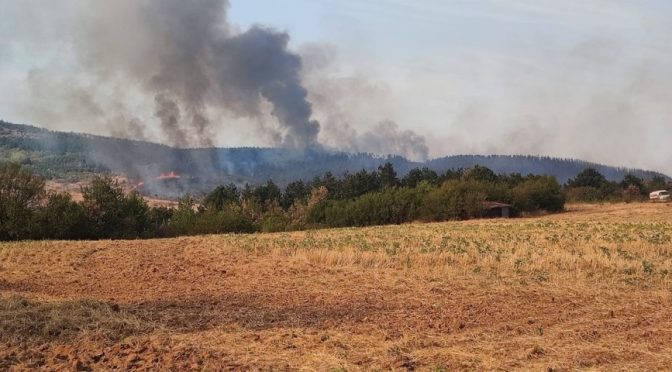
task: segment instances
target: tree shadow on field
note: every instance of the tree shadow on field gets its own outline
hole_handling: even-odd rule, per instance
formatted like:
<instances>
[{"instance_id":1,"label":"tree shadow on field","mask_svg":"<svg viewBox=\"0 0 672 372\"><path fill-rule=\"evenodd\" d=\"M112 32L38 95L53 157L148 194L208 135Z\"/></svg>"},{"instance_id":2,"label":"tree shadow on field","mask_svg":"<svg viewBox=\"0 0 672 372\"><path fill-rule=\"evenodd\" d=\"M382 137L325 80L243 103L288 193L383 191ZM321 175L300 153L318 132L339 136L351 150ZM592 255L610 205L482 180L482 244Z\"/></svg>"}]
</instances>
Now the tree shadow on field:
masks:
<instances>
[{"instance_id":1,"label":"tree shadow on field","mask_svg":"<svg viewBox=\"0 0 672 372\"><path fill-rule=\"evenodd\" d=\"M304 302L297 304L274 301L263 301L259 295L242 293L210 298L199 297L176 301L156 301L125 305L86 299L53 301L30 300L20 296L0 297L0 342L14 344L25 342L40 344L55 341L73 341L84 335L100 336L109 341L117 341L132 335L139 335L165 331L177 333L203 331L223 326L232 325L256 331L274 328L318 328L345 322L359 322L379 310L370 305L350 302L328 307Z\"/></svg>"},{"instance_id":2,"label":"tree shadow on field","mask_svg":"<svg viewBox=\"0 0 672 372\"><path fill-rule=\"evenodd\" d=\"M0 278L0 291L24 292L37 292L41 289L36 285L27 281L22 281L10 282L4 279Z\"/></svg>"},{"instance_id":3,"label":"tree shadow on field","mask_svg":"<svg viewBox=\"0 0 672 372\"><path fill-rule=\"evenodd\" d=\"M154 301L125 306L127 311L142 319L155 323L168 330L180 332L201 331L228 325L236 325L246 329L258 331L273 328L319 328L344 322L360 322L381 310L372 304L353 302L342 303L335 306L328 306L306 302L298 304L266 301L256 294L238 293L215 297L202 297L187 299L183 301Z\"/></svg>"}]
</instances>

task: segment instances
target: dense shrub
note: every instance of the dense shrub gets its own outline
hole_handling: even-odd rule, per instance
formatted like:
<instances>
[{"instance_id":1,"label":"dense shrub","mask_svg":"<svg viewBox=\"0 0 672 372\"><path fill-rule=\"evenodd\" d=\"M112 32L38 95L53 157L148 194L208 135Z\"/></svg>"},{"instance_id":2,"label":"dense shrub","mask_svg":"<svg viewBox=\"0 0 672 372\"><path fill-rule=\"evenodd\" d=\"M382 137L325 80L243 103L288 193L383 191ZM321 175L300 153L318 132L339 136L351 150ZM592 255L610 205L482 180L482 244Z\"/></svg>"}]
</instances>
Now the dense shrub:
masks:
<instances>
[{"instance_id":1,"label":"dense shrub","mask_svg":"<svg viewBox=\"0 0 672 372\"><path fill-rule=\"evenodd\" d=\"M602 195L599 190L593 187L570 187L572 188L567 188L565 192L567 201L574 202L596 202L600 201L604 199Z\"/></svg>"},{"instance_id":2,"label":"dense shrub","mask_svg":"<svg viewBox=\"0 0 672 372\"><path fill-rule=\"evenodd\" d=\"M235 233L250 233L256 230L251 220L238 211L232 210L217 212L207 212L198 214L191 225L191 229L185 233L189 235L210 234Z\"/></svg>"},{"instance_id":3,"label":"dense shrub","mask_svg":"<svg viewBox=\"0 0 672 372\"><path fill-rule=\"evenodd\" d=\"M244 215L239 208L230 208L222 211L210 210L199 210L194 206L194 200L188 196L181 199L178 205L166 227L167 234L174 236L187 235L215 234L237 232L242 233L255 231L254 225L250 219Z\"/></svg>"},{"instance_id":4,"label":"dense shrub","mask_svg":"<svg viewBox=\"0 0 672 372\"><path fill-rule=\"evenodd\" d=\"M555 178L550 176L537 176L525 180L513 189L513 205L518 211L531 212L541 210L552 212L561 211L564 207L565 201L565 197L562 192L561 187Z\"/></svg>"},{"instance_id":5,"label":"dense shrub","mask_svg":"<svg viewBox=\"0 0 672 372\"><path fill-rule=\"evenodd\" d=\"M98 238L134 238L141 237L149 227L149 207L143 197L136 192L125 195L123 189L118 182L108 177L96 177L91 182L89 186L82 188L83 204L90 223L90 227L94 236Z\"/></svg>"},{"instance_id":6,"label":"dense shrub","mask_svg":"<svg viewBox=\"0 0 672 372\"><path fill-rule=\"evenodd\" d=\"M335 201L329 200L321 203L312 208L309 214L309 219L311 223L335 227L380 225L387 224L398 224L414 220L419 217L424 198L431 187L425 182L415 188L397 187L388 187L379 192L367 193L357 198Z\"/></svg>"},{"instance_id":7,"label":"dense shrub","mask_svg":"<svg viewBox=\"0 0 672 372\"><path fill-rule=\"evenodd\" d=\"M431 221L456 220L472 218L480 216L483 211L483 206L488 196L486 187L482 182L470 180L464 181L453 180L444 182L440 187L429 192L423 203L422 214L423 219Z\"/></svg>"},{"instance_id":8,"label":"dense shrub","mask_svg":"<svg viewBox=\"0 0 672 372\"><path fill-rule=\"evenodd\" d=\"M291 222L289 218L286 214L281 211L271 211L264 215L261 221L261 232L281 232L287 230Z\"/></svg>"},{"instance_id":9,"label":"dense shrub","mask_svg":"<svg viewBox=\"0 0 672 372\"><path fill-rule=\"evenodd\" d=\"M69 194L59 193L55 193L49 195L45 205L37 210L36 215L37 225L36 234L35 238L66 239L84 239L93 237L90 224L85 210L81 204L73 201Z\"/></svg>"},{"instance_id":10,"label":"dense shrub","mask_svg":"<svg viewBox=\"0 0 672 372\"><path fill-rule=\"evenodd\" d=\"M169 225L172 218L175 210L171 208L165 207L156 207L150 209L149 216L149 229L148 234L151 236L161 237L165 237L169 235Z\"/></svg>"}]
</instances>

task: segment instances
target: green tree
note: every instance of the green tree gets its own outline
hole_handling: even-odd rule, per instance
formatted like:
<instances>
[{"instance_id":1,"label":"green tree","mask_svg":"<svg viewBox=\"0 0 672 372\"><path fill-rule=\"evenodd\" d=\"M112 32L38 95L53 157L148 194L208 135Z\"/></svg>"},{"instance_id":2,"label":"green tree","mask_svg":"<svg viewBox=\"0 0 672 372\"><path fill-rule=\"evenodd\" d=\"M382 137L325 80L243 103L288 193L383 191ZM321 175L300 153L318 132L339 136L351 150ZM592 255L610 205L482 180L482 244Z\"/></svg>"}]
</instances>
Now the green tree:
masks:
<instances>
[{"instance_id":1,"label":"green tree","mask_svg":"<svg viewBox=\"0 0 672 372\"><path fill-rule=\"evenodd\" d=\"M463 178L465 174L465 170L461 168L456 170L454 169L449 169L444 173L439 176L438 183L440 185L444 183L445 181L454 180L459 180Z\"/></svg>"},{"instance_id":2,"label":"green tree","mask_svg":"<svg viewBox=\"0 0 672 372\"><path fill-rule=\"evenodd\" d=\"M498 180L498 176L490 169L483 166L477 165L469 169L464 173L463 177L467 180L479 181L484 182L495 182Z\"/></svg>"},{"instance_id":3,"label":"green tree","mask_svg":"<svg viewBox=\"0 0 672 372\"><path fill-rule=\"evenodd\" d=\"M654 176L648 183L647 181L647 186L646 188L648 192L651 192L660 190L664 190L668 189L669 185L665 177L661 176Z\"/></svg>"},{"instance_id":4,"label":"green tree","mask_svg":"<svg viewBox=\"0 0 672 372\"><path fill-rule=\"evenodd\" d=\"M142 236L149 227L149 208L143 197L138 192L133 192L126 196L118 182L109 177L95 177L88 186L82 188L83 204L92 226L95 238L134 238Z\"/></svg>"},{"instance_id":5,"label":"green tree","mask_svg":"<svg viewBox=\"0 0 672 372\"><path fill-rule=\"evenodd\" d=\"M279 188L272 180L268 180L266 185L258 186L252 189L251 194L251 201L259 204L263 208L264 212L269 204L275 201L279 202L281 198L282 194Z\"/></svg>"},{"instance_id":6,"label":"green tree","mask_svg":"<svg viewBox=\"0 0 672 372\"><path fill-rule=\"evenodd\" d=\"M158 207L150 208L149 215L149 223L152 234L156 237L163 237L169 235L169 225L174 213L174 209L163 206Z\"/></svg>"},{"instance_id":7,"label":"green tree","mask_svg":"<svg viewBox=\"0 0 672 372\"><path fill-rule=\"evenodd\" d=\"M316 177L311 184L311 188L318 189L321 187L327 188L329 199L335 199L341 196L341 186L342 182L337 179L331 172L326 172L322 178Z\"/></svg>"},{"instance_id":8,"label":"green tree","mask_svg":"<svg viewBox=\"0 0 672 372\"><path fill-rule=\"evenodd\" d=\"M8 163L6 164L0 164L0 240L16 240L28 238L33 233L34 229L33 219L35 211L44 197L45 193L45 184L42 178L23 169L18 164Z\"/></svg>"},{"instance_id":9,"label":"green tree","mask_svg":"<svg viewBox=\"0 0 672 372\"><path fill-rule=\"evenodd\" d=\"M415 168L411 170L402 178L401 183L402 187L408 187L413 188L423 181L427 181L431 184L436 185L439 178L436 172L426 167L422 168Z\"/></svg>"},{"instance_id":10,"label":"green tree","mask_svg":"<svg viewBox=\"0 0 672 372\"><path fill-rule=\"evenodd\" d=\"M189 234L196 222L196 212L194 209L194 201L192 197L187 195L179 199L177 208L174 211L169 226L169 230L171 234L176 235Z\"/></svg>"},{"instance_id":11,"label":"green tree","mask_svg":"<svg viewBox=\"0 0 672 372\"><path fill-rule=\"evenodd\" d=\"M72 197L66 193L54 193L49 195L44 206L39 209L36 217L39 234L39 238L46 239L86 239L92 237L86 212L82 205L72 200Z\"/></svg>"},{"instance_id":12,"label":"green tree","mask_svg":"<svg viewBox=\"0 0 672 372\"><path fill-rule=\"evenodd\" d=\"M620 187L626 191L630 198L634 197L633 191L636 189L639 194L644 194L645 192L644 181L640 178L630 174L627 174L624 178L620 183Z\"/></svg>"},{"instance_id":13,"label":"green tree","mask_svg":"<svg viewBox=\"0 0 672 372\"><path fill-rule=\"evenodd\" d=\"M150 209L144 198L137 192L134 191L126 195L123 201L121 211L121 221L120 225L113 235L113 237L134 238L143 236L150 229Z\"/></svg>"},{"instance_id":14,"label":"green tree","mask_svg":"<svg viewBox=\"0 0 672 372\"><path fill-rule=\"evenodd\" d=\"M392 163L386 162L385 164L378 167L378 171L380 180L380 184L382 188L389 187L398 186L400 182L398 178L397 179L397 174Z\"/></svg>"},{"instance_id":15,"label":"green tree","mask_svg":"<svg viewBox=\"0 0 672 372\"><path fill-rule=\"evenodd\" d=\"M375 172L367 172L364 168L360 171L353 174L347 174L344 178L341 184L341 193L340 198L344 199L355 198L370 192L376 191L381 188L380 176Z\"/></svg>"},{"instance_id":16,"label":"green tree","mask_svg":"<svg viewBox=\"0 0 672 372\"><path fill-rule=\"evenodd\" d=\"M310 194L310 188L301 180L288 184L282 196L280 205L281 205L283 209L287 210L298 201L306 200Z\"/></svg>"},{"instance_id":17,"label":"green tree","mask_svg":"<svg viewBox=\"0 0 672 372\"><path fill-rule=\"evenodd\" d=\"M204 206L209 210L219 211L223 211L227 207L231 205L235 205L239 203L240 199L240 192L235 184L230 184L226 186L218 186L204 198Z\"/></svg>"},{"instance_id":18,"label":"green tree","mask_svg":"<svg viewBox=\"0 0 672 372\"><path fill-rule=\"evenodd\" d=\"M118 182L107 176L103 177L98 176L94 178L88 186L82 187L83 203L88 217L92 224L93 233L96 238L111 238L121 223L122 208L124 199L124 194L122 189Z\"/></svg>"},{"instance_id":19,"label":"green tree","mask_svg":"<svg viewBox=\"0 0 672 372\"><path fill-rule=\"evenodd\" d=\"M603 188L608 182L606 178L603 175L593 168L587 168L582 171L572 180L568 180L568 186L573 188L574 187L592 187L596 189Z\"/></svg>"}]
</instances>

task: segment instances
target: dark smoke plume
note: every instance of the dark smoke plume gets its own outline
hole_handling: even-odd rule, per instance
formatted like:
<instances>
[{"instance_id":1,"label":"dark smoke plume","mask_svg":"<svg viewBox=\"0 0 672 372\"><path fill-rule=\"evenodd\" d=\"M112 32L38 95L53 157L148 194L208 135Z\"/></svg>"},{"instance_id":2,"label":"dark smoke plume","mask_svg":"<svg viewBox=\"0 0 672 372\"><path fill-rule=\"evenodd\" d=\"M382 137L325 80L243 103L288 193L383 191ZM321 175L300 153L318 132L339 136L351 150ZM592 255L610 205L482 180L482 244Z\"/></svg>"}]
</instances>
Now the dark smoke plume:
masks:
<instances>
[{"instance_id":1,"label":"dark smoke plume","mask_svg":"<svg viewBox=\"0 0 672 372\"><path fill-rule=\"evenodd\" d=\"M235 32L227 21L226 13L229 5L227 0L117 0L85 6L81 15L81 26L76 31L76 50L82 65L99 79L110 83L120 81L138 83L144 92L154 97L156 116L159 120L166 140L177 146L212 146L212 134L219 123L214 123L207 109L224 110L240 117L261 117L264 100L269 102L283 134L279 145L301 148L316 146L320 127L318 122L312 119L312 108L307 99L307 91L301 83L302 59L288 49L289 35L272 29L256 26L244 32Z\"/></svg>"},{"instance_id":2,"label":"dark smoke plume","mask_svg":"<svg viewBox=\"0 0 672 372\"><path fill-rule=\"evenodd\" d=\"M225 133L242 138L253 136L265 144L300 149L330 148L347 151L402 155L415 160L425 160L429 155L423 136L389 123L373 125L389 115L388 108L380 105L378 84L360 76L341 78L330 77L328 69L337 57L337 49L320 43L304 47L299 55L289 49L290 36L286 33L258 25L242 31L229 23L227 15L229 4L227 0L121 0L94 2L87 0L68 0L59 5L32 0L8 0L18 9L31 11L30 17L37 23L20 34L25 43L52 45L65 45L68 51L67 72L43 65L31 75L27 85L31 93L22 109L40 123L56 129L63 129L135 139L153 140L181 148L215 146ZM213 173L224 160L217 158L203 173ZM252 127L233 127L243 122ZM21 5L31 1L33 6Z\"/></svg>"},{"instance_id":3,"label":"dark smoke plume","mask_svg":"<svg viewBox=\"0 0 672 372\"><path fill-rule=\"evenodd\" d=\"M183 130L179 126L181 115L180 110L176 102L167 98L163 95L157 95L155 99L156 103L156 111L155 115L160 119L163 132L167 135L172 144L179 147L183 147L188 145L187 139Z\"/></svg>"}]
</instances>

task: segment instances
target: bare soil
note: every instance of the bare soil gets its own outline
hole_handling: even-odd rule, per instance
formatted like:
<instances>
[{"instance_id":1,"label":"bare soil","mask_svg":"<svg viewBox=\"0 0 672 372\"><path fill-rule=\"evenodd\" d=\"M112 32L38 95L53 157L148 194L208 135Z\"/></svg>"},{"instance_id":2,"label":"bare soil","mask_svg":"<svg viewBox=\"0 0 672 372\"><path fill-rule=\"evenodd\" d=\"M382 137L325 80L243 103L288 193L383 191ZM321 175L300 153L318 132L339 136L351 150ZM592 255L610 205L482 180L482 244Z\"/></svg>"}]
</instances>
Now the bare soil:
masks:
<instances>
[{"instance_id":1,"label":"bare soil","mask_svg":"<svg viewBox=\"0 0 672 372\"><path fill-rule=\"evenodd\" d=\"M672 364L672 294L670 283L672 244L668 239L672 225L672 208L665 205L571 206L566 214L525 219L399 226L261 235L228 235L144 241L40 242L0 244L0 370L44 369L97 370L120 369L149 370L509 370L668 370ZM445 245L441 253L427 252L427 247Z\"/></svg>"}]
</instances>

